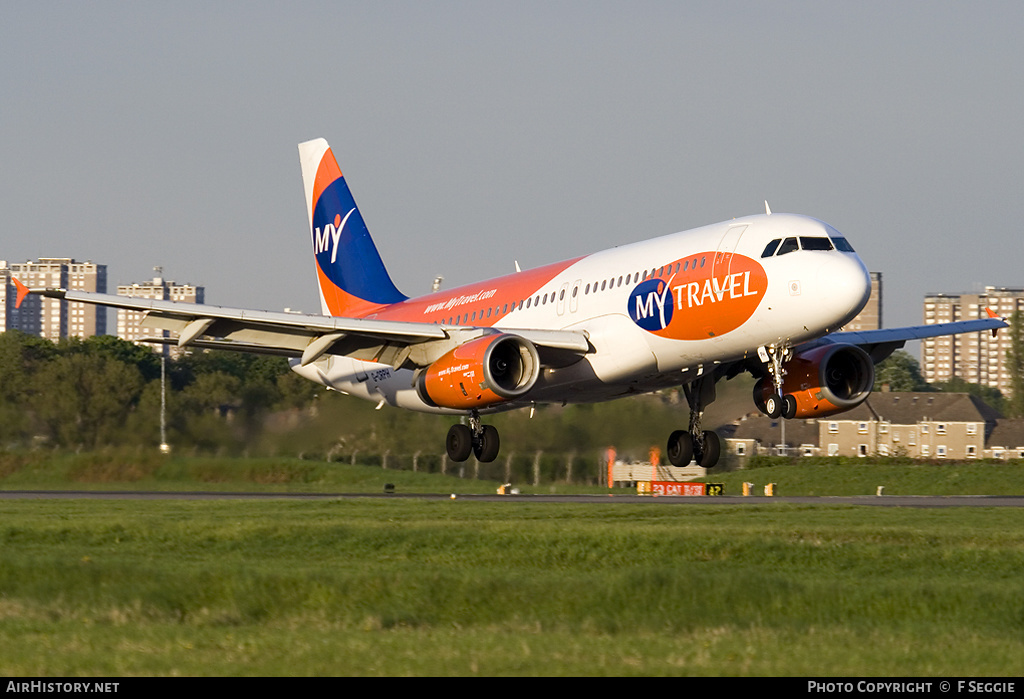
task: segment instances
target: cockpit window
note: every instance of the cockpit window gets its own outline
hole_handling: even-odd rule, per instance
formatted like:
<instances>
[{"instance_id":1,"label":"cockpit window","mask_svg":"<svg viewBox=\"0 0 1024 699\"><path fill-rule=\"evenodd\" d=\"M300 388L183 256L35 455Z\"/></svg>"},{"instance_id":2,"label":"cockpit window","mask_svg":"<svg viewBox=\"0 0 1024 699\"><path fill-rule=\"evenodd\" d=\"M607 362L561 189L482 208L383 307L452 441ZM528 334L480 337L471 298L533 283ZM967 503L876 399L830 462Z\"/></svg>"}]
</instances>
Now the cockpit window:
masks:
<instances>
[{"instance_id":1,"label":"cockpit window","mask_svg":"<svg viewBox=\"0 0 1024 699\"><path fill-rule=\"evenodd\" d=\"M799 246L796 238L794 237L784 239L777 252L779 256L798 250Z\"/></svg>"},{"instance_id":2,"label":"cockpit window","mask_svg":"<svg viewBox=\"0 0 1024 699\"><path fill-rule=\"evenodd\" d=\"M800 243L803 250L818 251L825 251L832 250L833 248L831 241L826 237L800 237Z\"/></svg>"},{"instance_id":3,"label":"cockpit window","mask_svg":"<svg viewBox=\"0 0 1024 699\"><path fill-rule=\"evenodd\" d=\"M835 237L830 240L834 243L836 249L842 252L847 252L851 253L855 252L853 248L845 238L841 237Z\"/></svg>"},{"instance_id":4,"label":"cockpit window","mask_svg":"<svg viewBox=\"0 0 1024 699\"><path fill-rule=\"evenodd\" d=\"M761 258L767 258L772 256L782 239L775 239L769 242L761 256Z\"/></svg>"}]
</instances>

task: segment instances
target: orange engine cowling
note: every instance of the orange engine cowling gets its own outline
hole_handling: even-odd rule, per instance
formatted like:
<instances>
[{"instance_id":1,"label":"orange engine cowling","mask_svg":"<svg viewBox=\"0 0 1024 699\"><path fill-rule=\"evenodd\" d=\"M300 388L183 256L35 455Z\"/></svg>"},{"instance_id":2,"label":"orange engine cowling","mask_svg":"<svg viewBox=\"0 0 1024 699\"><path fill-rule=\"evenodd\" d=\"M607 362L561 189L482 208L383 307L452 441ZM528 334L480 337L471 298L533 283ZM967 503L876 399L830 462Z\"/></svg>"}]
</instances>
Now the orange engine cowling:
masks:
<instances>
[{"instance_id":1,"label":"orange engine cowling","mask_svg":"<svg viewBox=\"0 0 1024 699\"><path fill-rule=\"evenodd\" d=\"M421 399L432 406L457 409L473 409L504 402L522 396L532 388L539 376L540 363L536 347L523 337L507 334L495 334L474 339L453 349L434 362L416 378L416 389Z\"/></svg>"},{"instance_id":2,"label":"orange engine cowling","mask_svg":"<svg viewBox=\"0 0 1024 699\"><path fill-rule=\"evenodd\" d=\"M795 418L807 418L827 416L854 408L865 400L871 392L874 382L874 364L866 352L857 346L840 344L826 344L796 355L782 366L786 371L783 381L783 395L793 395L796 401ZM764 377L755 385L754 392L755 401L763 412L765 401L775 391L770 377Z\"/></svg>"}]
</instances>

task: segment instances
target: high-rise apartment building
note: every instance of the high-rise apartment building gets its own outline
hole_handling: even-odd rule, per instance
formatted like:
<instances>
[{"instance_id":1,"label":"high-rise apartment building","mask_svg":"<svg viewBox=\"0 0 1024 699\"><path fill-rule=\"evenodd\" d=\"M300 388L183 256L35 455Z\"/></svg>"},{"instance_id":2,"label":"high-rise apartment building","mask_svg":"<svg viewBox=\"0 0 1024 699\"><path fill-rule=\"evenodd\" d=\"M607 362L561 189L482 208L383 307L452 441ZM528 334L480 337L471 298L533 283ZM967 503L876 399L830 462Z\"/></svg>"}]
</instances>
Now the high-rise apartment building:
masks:
<instances>
[{"instance_id":1,"label":"high-rise apartment building","mask_svg":"<svg viewBox=\"0 0 1024 699\"><path fill-rule=\"evenodd\" d=\"M179 284L173 281L162 279L162 268L155 268L157 275L150 281L117 286L117 295L130 297L173 301L200 304L204 303L205 291L204 287L186 284ZM117 309L117 336L125 340L135 342L144 337L163 337L174 338L177 334L162 330L140 327L146 312L126 309ZM164 344L162 352L166 354L175 354ZM161 346L153 345L154 351L161 352Z\"/></svg>"},{"instance_id":2,"label":"high-rise apartment building","mask_svg":"<svg viewBox=\"0 0 1024 699\"><path fill-rule=\"evenodd\" d=\"M1011 394L1011 379L1006 361L1006 354L1010 344L1010 333L986 331L926 339L922 341L922 375L927 382L944 382L956 377L968 382L996 388L1006 395ZM932 324L989 317L988 308L1001 317L1008 318L1017 310L1024 311L1024 288L1000 288L989 286L982 292L953 294L935 293L926 295L924 301L924 324Z\"/></svg>"},{"instance_id":3,"label":"high-rise apartment building","mask_svg":"<svg viewBox=\"0 0 1024 699\"><path fill-rule=\"evenodd\" d=\"M14 306L16 298L16 290L11 280L11 275L5 260L0 260L0 332L7 330L9 321L15 311Z\"/></svg>"},{"instance_id":4,"label":"high-rise apartment building","mask_svg":"<svg viewBox=\"0 0 1024 699\"><path fill-rule=\"evenodd\" d=\"M882 300L882 274L878 272L870 272L871 290L869 299L866 305L858 315L843 328L844 331L861 331L879 329L883 327Z\"/></svg>"},{"instance_id":5,"label":"high-rise apartment building","mask_svg":"<svg viewBox=\"0 0 1024 699\"><path fill-rule=\"evenodd\" d=\"M0 330L16 329L55 341L65 337L85 338L106 333L106 308L35 295L27 296L18 310L14 308L16 290L11 280L12 275L28 287L46 287L107 293L107 266L89 261L80 263L72 258L41 258L34 262L8 264L0 260L0 292L2 296L3 315Z\"/></svg>"}]
</instances>

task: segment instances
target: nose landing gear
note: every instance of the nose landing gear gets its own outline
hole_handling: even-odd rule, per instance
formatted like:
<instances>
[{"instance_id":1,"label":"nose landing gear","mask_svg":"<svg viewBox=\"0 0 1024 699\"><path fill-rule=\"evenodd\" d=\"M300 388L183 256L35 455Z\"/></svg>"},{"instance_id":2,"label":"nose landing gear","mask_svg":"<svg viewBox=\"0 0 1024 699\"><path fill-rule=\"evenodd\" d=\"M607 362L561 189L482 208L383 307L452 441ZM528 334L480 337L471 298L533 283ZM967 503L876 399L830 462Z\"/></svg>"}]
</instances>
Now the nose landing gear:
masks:
<instances>
[{"instance_id":1,"label":"nose landing gear","mask_svg":"<svg viewBox=\"0 0 1024 699\"><path fill-rule=\"evenodd\" d=\"M758 349L758 353L763 363L767 365L767 370L772 382L773 393L765 397L760 402L756 396L755 401L764 413L773 419L781 417L792 420L795 416L798 408L796 398L791 394L784 394L783 379L787 373L784 364L793 357L792 349L786 345L769 345Z\"/></svg>"}]
</instances>

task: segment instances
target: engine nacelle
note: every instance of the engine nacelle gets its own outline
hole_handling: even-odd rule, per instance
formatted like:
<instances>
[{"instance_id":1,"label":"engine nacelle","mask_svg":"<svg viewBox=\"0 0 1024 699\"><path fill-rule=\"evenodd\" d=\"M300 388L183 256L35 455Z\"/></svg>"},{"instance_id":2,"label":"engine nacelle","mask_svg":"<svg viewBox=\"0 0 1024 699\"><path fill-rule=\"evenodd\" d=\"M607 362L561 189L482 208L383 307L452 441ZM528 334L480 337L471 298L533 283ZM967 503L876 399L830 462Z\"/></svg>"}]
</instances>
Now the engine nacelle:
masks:
<instances>
[{"instance_id":1,"label":"engine nacelle","mask_svg":"<svg viewBox=\"0 0 1024 699\"><path fill-rule=\"evenodd\" d=\"M874 382L874 364L866 352L857 346L840 344L826 344L796 355L782 366L786 371L783 381L783 395L793 395L796 401L796 412L794 417L801 418L823 417L851 409L863 402L871 392ZM763 377L754 387L754 397L758 407L764 410L765 400L774 393L774 387L770 377Z\"/></svg>"},{"instance_id":2,"label":"engine nacelle","mask_svg":"<svg viewBox=\"0 0 1024 699\"><path fill-rule=\"evenodd\" d=\"M416 389L421 399L433 406L455 409L473 409L504 402L522 396L534 386L541 370L536 346L524 338L508 334L496 334L481 337L465 343L448 352L429 366L416 378Z\"/></svg>"}]
</instances>

